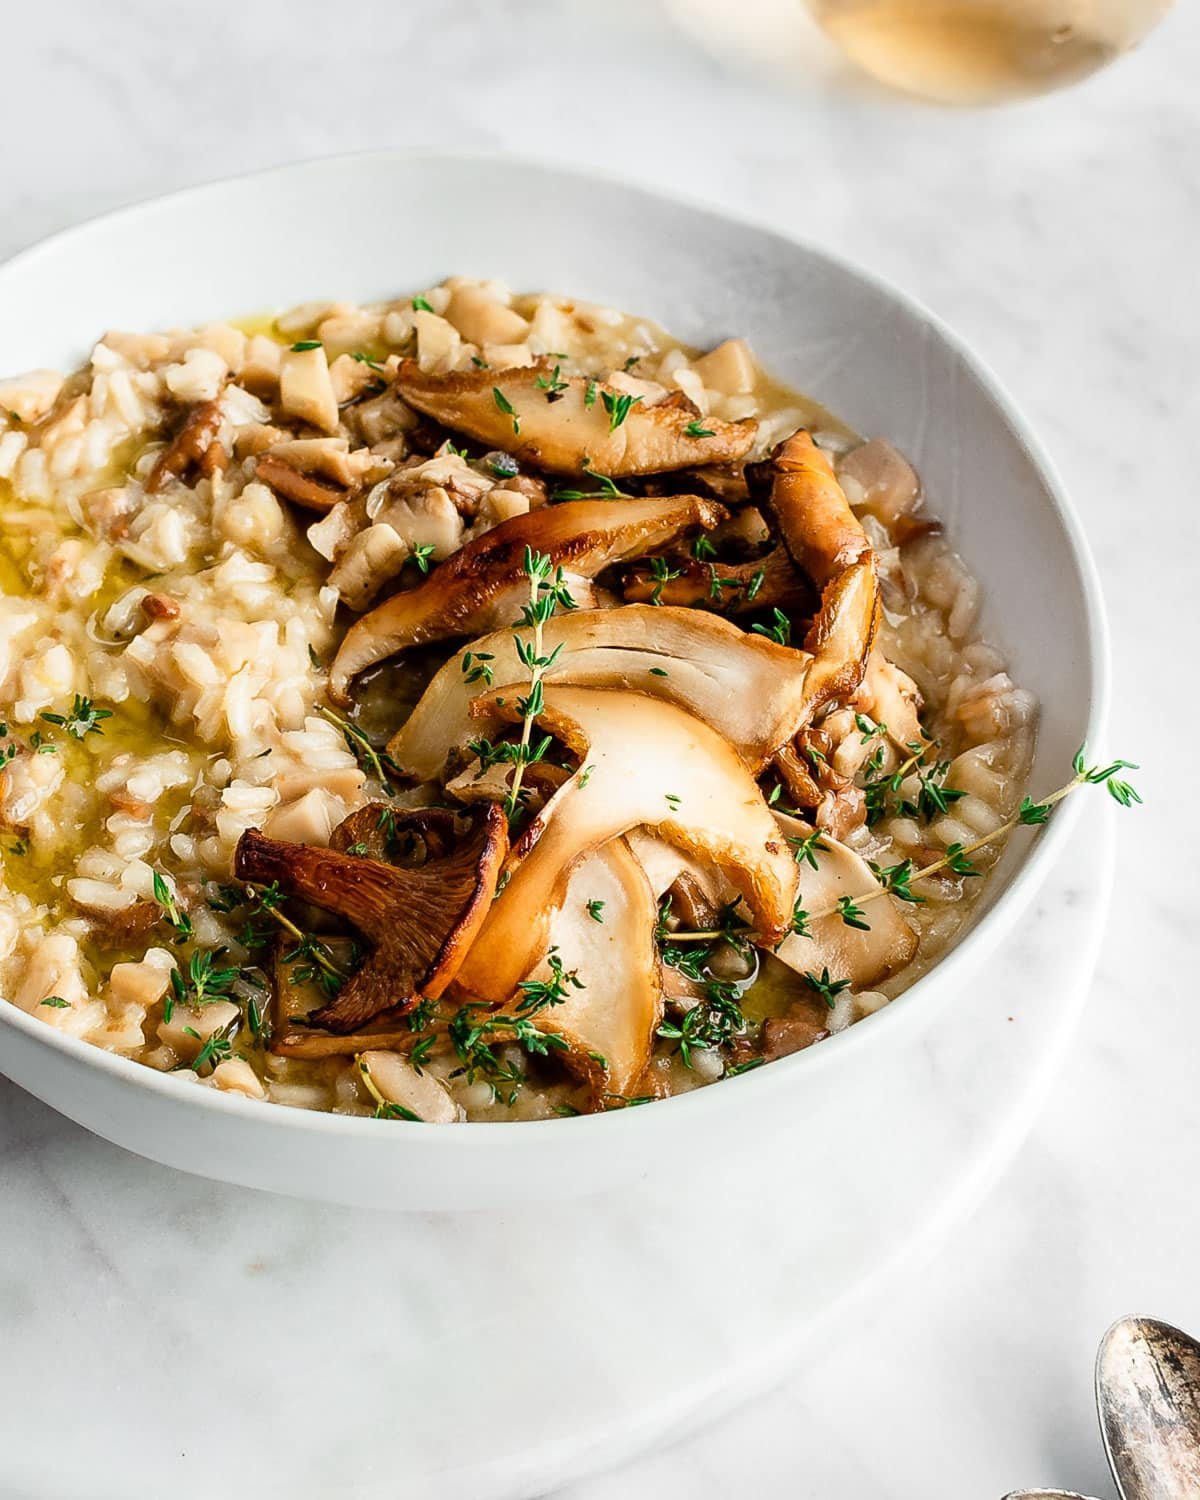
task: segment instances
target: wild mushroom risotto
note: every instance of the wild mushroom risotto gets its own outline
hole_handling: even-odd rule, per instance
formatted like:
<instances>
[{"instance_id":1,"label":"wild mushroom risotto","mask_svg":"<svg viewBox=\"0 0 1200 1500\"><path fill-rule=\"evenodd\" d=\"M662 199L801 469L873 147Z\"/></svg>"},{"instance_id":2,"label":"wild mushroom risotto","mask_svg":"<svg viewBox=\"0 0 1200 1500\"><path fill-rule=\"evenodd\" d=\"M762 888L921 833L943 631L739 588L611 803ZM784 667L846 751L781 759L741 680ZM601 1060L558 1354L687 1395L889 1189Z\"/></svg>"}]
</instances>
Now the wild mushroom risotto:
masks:
<instances>
[{"instance_id":1,"label":"wild mushroom risotto","mask_svg":"<svg viewBox=\"0 0 1200 1500\"><path fill-rule=\"evenodd\" d=\"M272 319L163 334L105 333L84 367L66 376L42 370L0 383L0 994L47 1025L200 1086L312 1109L432 1122L526 1119L598 1111L676 1094L810 1046L885 1005L927 969L968 919L1024 789L1037 710L975 628L979 590L925 506L918 474L886 440L862 440L763 373L740 338L698 353L637 316L457 277L384 306L310 303Z\"/></svg>"}]
</instances>

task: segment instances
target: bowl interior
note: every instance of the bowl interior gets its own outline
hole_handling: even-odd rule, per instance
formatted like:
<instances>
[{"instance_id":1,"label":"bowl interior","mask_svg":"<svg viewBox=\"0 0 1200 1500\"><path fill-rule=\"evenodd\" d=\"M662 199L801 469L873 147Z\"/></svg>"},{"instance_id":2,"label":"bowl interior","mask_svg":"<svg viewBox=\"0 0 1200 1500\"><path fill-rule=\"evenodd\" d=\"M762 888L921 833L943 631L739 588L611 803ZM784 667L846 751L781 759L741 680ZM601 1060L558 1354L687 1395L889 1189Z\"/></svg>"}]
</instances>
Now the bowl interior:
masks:
<instances>
[{"instance_id":1,"label":"bowl interior","mask_svg":"<svg viewBox=\"0 0 1200 1500\"><path fill-rule=\"evenodd\" d=\"M983 630L1007 652L1015 679L1037 694L1043 709L1033 787L1057 786L1099 710L1104 686L1097 660L1102 634L1089 567L1046 462L987 373L927 311L861 272L770 232L624 185L514 161L389 153L314 162L191 190L110 216L38 247L0 270L0 370L79 361L105 327L155 328L268 311L313 298L382 299L456 272L500 277L519 289L560 291L643 313L698 345L745 334L769 369L820 401L864 435L886 436L912 457L953 542L984 587ZM1021 861L1007 858L988 892L993 905Z\"/></svg>"},{"instance_id":2,"label":"bowl interior","mask_svg":"<svg viewBox=\"0 0 1200 1500\"><path fill-rule=\"evenodd\" d=\"M1061 782L1078 745L1102 719L1105 678L1104 630L1090 560L1047 462L991 377L936 319L898 292L848 265L770 232L617 183L507 160L386 153L308 163L196 189L109 216L36 247L0 269L0 372L79 362L107 326L148 329L264 312L314 298L371 299L397 295L455 272L500 277L519 289L561 291L644 314L697 345L744 334L768 368L811 395L865 435L886 436L912 457L954 544L984 587L983 632L1007 652L1015 679L1038 695L1043 714L1032 788L1044 792ZM992 907L1028 863L1029 841L1021 841L990 882L987 905ZM323 1119L330 1130L360 1122ZM806 1065L806 1053L776 1068ZM761 1088L761 1074L737 1082Z\"/></svg>"}]
</instances>

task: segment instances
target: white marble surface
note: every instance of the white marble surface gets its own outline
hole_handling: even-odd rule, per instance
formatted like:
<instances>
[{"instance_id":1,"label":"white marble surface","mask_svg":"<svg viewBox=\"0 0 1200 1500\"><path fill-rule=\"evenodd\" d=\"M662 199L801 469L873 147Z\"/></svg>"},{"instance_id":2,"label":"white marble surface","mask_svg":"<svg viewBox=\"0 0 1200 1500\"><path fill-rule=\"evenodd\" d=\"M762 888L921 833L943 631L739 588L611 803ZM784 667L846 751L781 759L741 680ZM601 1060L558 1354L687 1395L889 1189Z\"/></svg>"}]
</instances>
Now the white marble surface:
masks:
<instances>
[{"instance_id":1,"label":"white marble surface","mask_svg":"<svg viewBox=\"0 0 1200 1500\"><path fill-rule=\"evenodd\" d=\"M1145 810L1121 817L1117 899L1079 1041L1027 1144L984 1206L945 1238L933 1259L839 1325L835 1339L742 1413L714 1421L618 1472L558 1490L559 1500L723 1495L987 1499L1018 1483L1062 1484L1110 1497L1089 1405L1089 1360L1104 1326L1122 1311L1147 1311L1200 1330L1194 1247L1200 1216L1193 1189L1200 1124L1194 928L1170 774L1200 725L1187 689L1185 643L1195 639L1197 518L1184 447L1200 416L1196 371L1200 13L1181 5L1144 49L1081 89L1010 111L951 115L873 94L827 67L789 83L729 71L681 35L650 0L612 0L604 7L549 0L362 0L345 39L342 10L305 1L197 6L67 0L5 15L6 81L0 104L0 254L110 205L186 182L294 157L381 145L489 145L618 170L790 225L818 199L821 237L907 285L973 341L1015 391L1054 452L1088 524L1107 589L1115 638L1116 688L1111 750L1144 760ZM56 1286L91 1257L97 1298L130 1297L126 1265L154 1266L154 1200L105 1193L112 1157L9 1087L0 1085L0 1371L10 1328L43 1353L27 1382L39 1401L55 1400L57 1354L120 1380L120 1358L73 1347ZM324 1371L296 1376L298 1420L314 1411ZM212 1439L252 1428L252 1413L227 1422L213 1390ZM219 1303L190 1305L216 1337L233 1335ZM275 1248L302 1290L304 1238ZM188 1195L169 1192L162 1210L187 1227ZM4 1446L20 1443L20 1410L11 1408ZM162 1339L177 1340L180 1325L162 1304ZM196 1199L196 1234L219 1234ZM33 1193L10 1191L32 1169ZM377 1479L403 1494L401 1472Z\"/></svg>"}]
</instances>

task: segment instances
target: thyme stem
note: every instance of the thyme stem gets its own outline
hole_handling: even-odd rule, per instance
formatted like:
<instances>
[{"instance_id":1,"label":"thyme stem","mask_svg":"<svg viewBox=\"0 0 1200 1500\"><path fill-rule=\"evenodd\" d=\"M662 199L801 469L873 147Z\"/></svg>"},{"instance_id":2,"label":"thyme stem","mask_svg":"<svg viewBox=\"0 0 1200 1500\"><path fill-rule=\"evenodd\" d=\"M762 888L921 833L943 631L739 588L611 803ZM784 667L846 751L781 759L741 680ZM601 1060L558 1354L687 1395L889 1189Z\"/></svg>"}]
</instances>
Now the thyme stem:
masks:
<instances>
[{"instance_id":1,"label":"thyme stem","mask_svg":"<svg viewBox=\"0 0 1200 1500\"><path fill-rule=\"evenodd\" d=\"M308 942L311 950L310 956L316 964L332 977L344 982L351 977L333 963L320 943L312 939L275 905L262 901L262 890L247 881L246 887L256 899L259 909L264 911L300 943Z\"/></svg>"},{"instance_id":2,"label":"thyme stem","mask_svg":"<svg viewBox=\"0 0 1200 1500\"><path fill-rule=\"evenodd\" d=\"M1103 770L1084 766L1082 747L1075 759L1075 775L1070 781L1035 804L1026 796L1018 813L995 829L962 846L952 846L943 857L927 865L914 869L908 879L909 884L932 876L988 845L1003 839L1020 826L1037 826L1046 821L1050 809L1081 787L1087 785L1107 785L1117 801L1125 807L1142 799L1127 784L1114 781L1115 772L1132 764L1119 760ZM672 943L709 941L725 935L721 930L670 933ZM889 894L891 887L882 882L870 890L852 898L852 904L857 907ZM806 915L809 923L842 913L841 901Z\"/></svg>"}]
</instances>

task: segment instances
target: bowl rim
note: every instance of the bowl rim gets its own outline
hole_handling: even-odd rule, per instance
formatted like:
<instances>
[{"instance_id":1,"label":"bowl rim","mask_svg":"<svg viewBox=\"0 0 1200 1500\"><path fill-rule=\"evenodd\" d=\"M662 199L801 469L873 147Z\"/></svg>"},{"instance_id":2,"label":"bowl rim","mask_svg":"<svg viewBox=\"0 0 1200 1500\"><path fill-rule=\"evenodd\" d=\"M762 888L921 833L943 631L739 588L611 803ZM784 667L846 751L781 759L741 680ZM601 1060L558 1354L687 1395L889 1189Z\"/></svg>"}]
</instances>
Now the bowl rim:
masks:
<instances>
[{"instance_id":1,"label":"bowl rim","mask_svg":"<svg viewBox=\"0 0 1200 1500\"><path fill-rule=\"evenodd\" d=\"M143 212L217 193L233 184L299 177L314 168L356 164L431 168L450 162L480 166L493 165L610 187L753 231L832 269L892 302L930 330L971 372L1036 471L1045 497L1059 519L1078 572L1086 629L1086 665L1092 677L1085 743L1096 745L1108 725L1111 664L1110 639L1098 571L1079 516L1053 460L1007 388L981 355L922 301L853 256L824 247L749 212L612 173L499 148L376 148L314 156L231 174L136 199L53 232L0 262L0 281L102 225L131 221ZM0 1023L50 1052L173 1103L251 1120L272 1129L380 1142L388 1130L397 1148L463 1151L538 1149L554 1131L561 1145L567 1136L645 1128L632 1123L646 1112L632 1106L578 1117L515 1121L475 1121L468 1130L395 1131L395 1122L275 1105L217 1089L180 1087L179 1081L140 1062L55 1030L7 999L0 999ZM685 1111L731 1109L758 1096L799 1085L799 1073L851 1064L851 1057L913 1023L938 988L947 989L1002 940L1008 918L1018 916L1071 836L1083 799L1070 797L1033 837L1004 891L944 956L885 1008L810 1048L711 1085L653 1101L652 1118L667 1110L682 1125Z\"/></svg>"}]
</instances>

